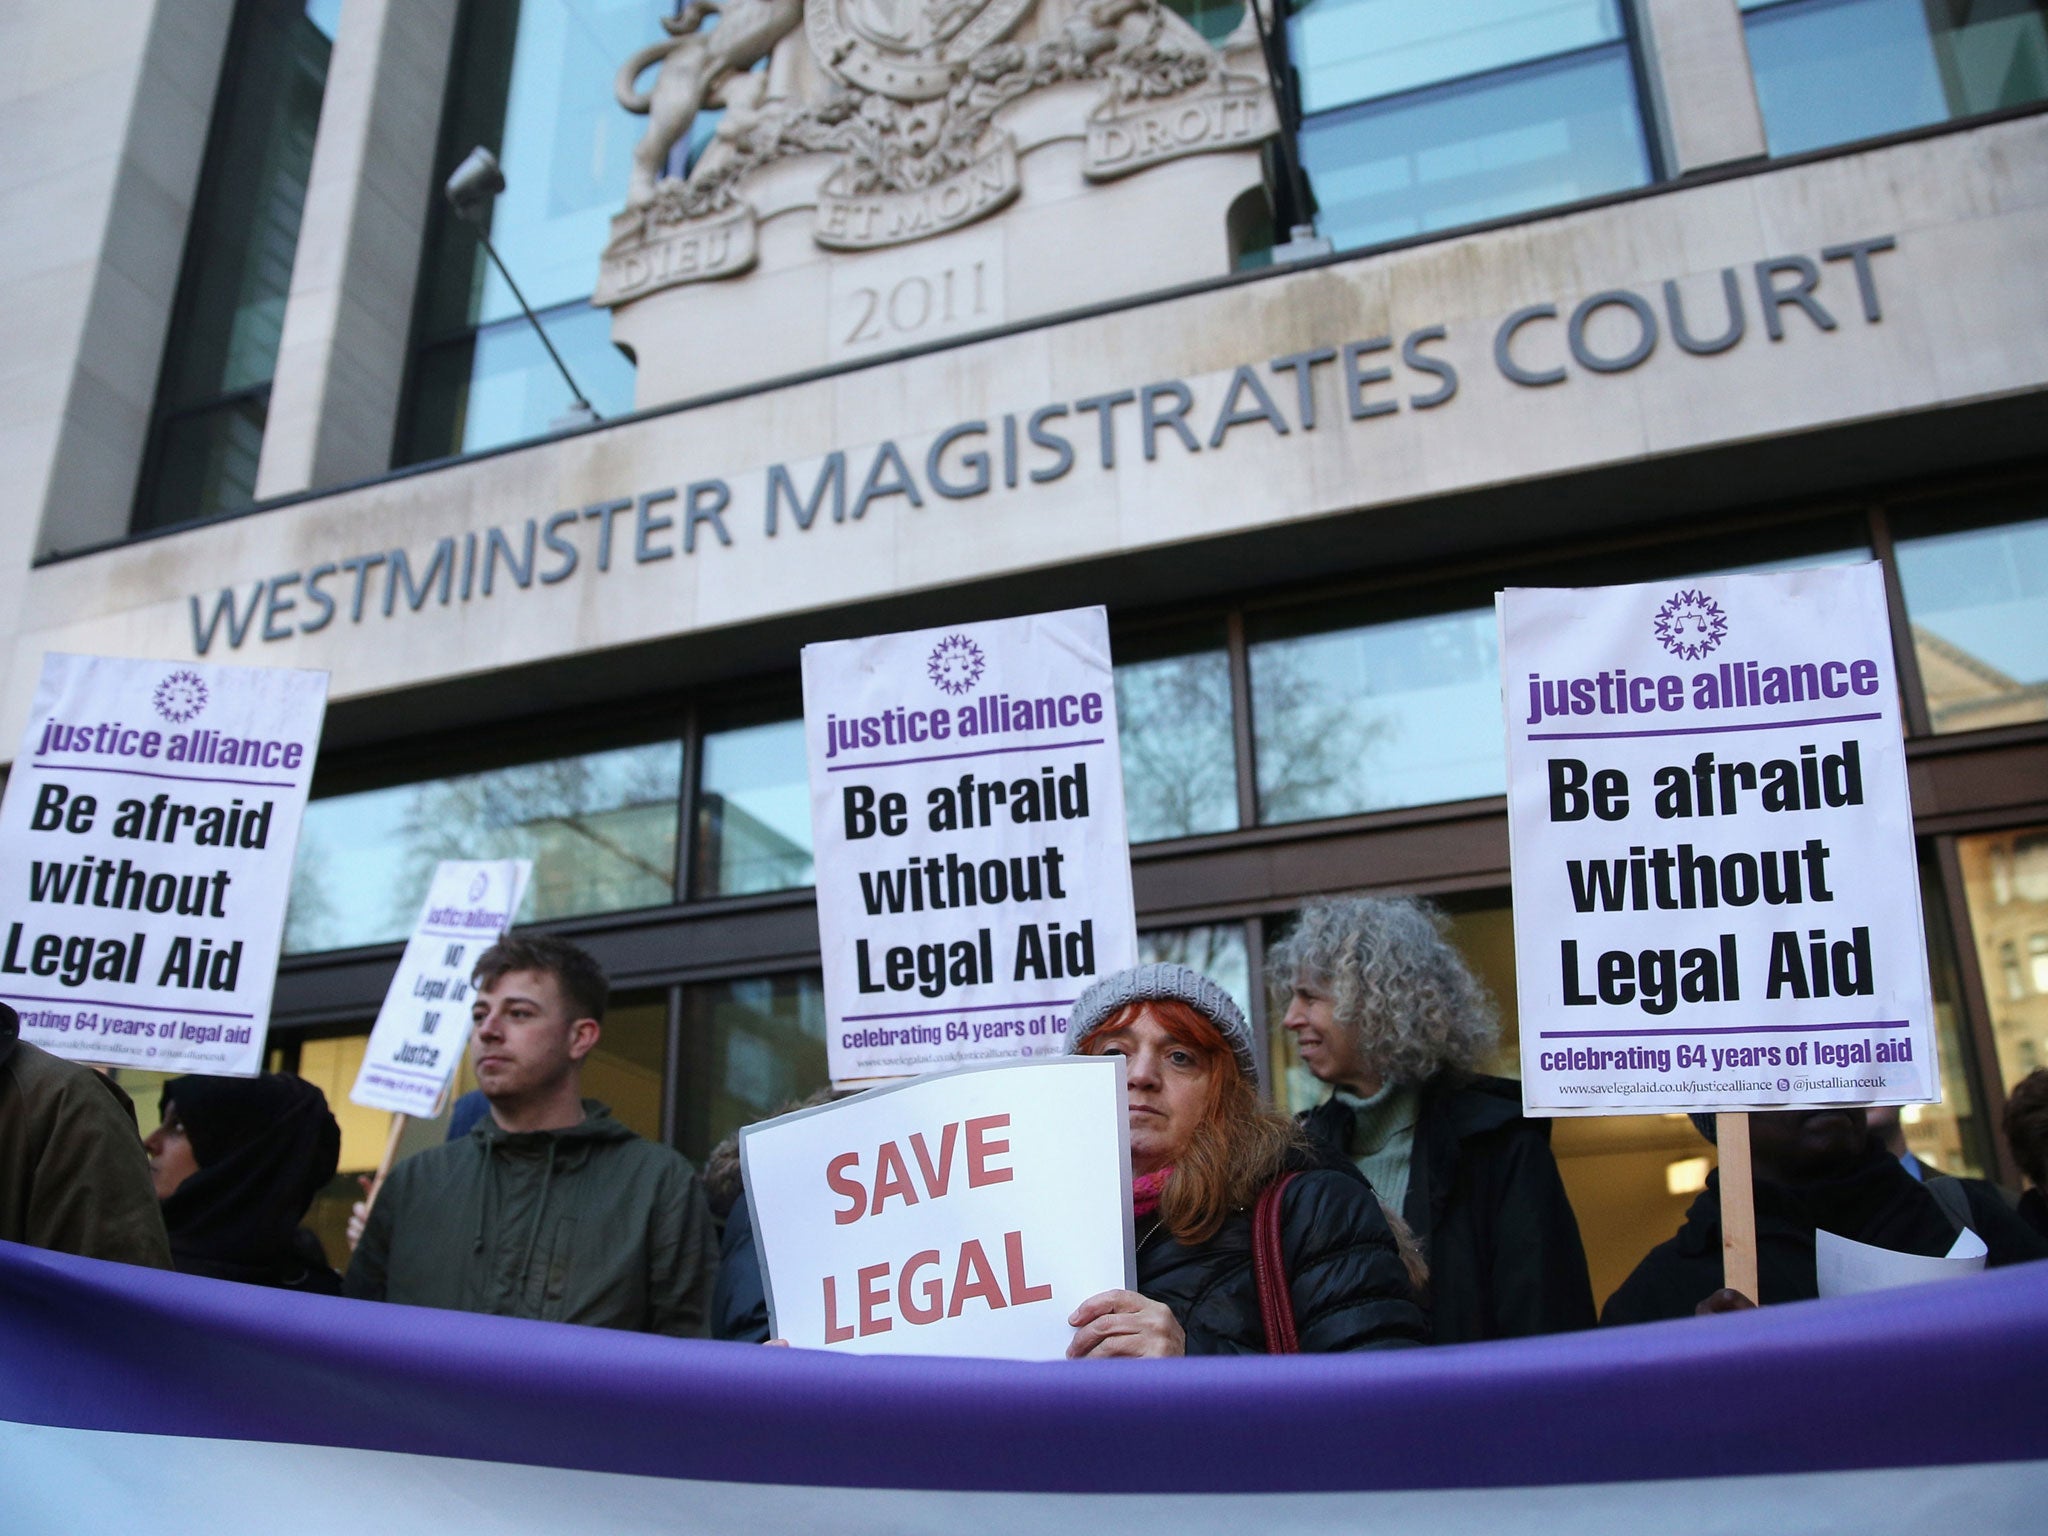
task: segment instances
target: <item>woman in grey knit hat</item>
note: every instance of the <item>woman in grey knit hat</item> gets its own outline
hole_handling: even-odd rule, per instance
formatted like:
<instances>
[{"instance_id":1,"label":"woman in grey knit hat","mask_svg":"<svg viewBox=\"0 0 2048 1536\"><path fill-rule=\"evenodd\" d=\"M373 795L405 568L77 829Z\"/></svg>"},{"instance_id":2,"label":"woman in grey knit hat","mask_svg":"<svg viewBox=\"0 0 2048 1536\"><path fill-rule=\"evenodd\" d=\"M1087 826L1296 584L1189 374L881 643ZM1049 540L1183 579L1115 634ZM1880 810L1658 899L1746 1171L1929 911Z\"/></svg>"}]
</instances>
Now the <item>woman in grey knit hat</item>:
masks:
<instances>
[{"instance_id":1,"label":"woman in grey knit hat","mask_svg":"<svg viewBox=\"0 0 2048 1536\"><path fill-rule=\"evenodd\" d=\"M1293 1034L1303 1065L1334 1092L1326 1102L1300 1116L1304 1130L1327 1155L1350 1159L1407 1221L1429 1260L1433 1341L1447 1343L1580 1329L1594 1325L1590 1279L1576 1220L1548 1144L1548 1121L1523 1118L1519 1083L1482 1073L1499 1035L1492 1000L1446 936L1446 922L1434 908L1409 898L1341 898L1310 901L1290 934L1267 954L1267 975L1286 998L1283 1026Z\"/></svg>"},{"instance_id":2,"label":"woman in grey knit hat","mask_svg":"<svg viewBox=\"0 0 2048 1536\"><path fill-rule=\"evenodd\" d=\"M1067 1030L1070 1050L1125 1058L1137 1239L1135 1291L1113 1290L1089 1299L1074 1312L1071 1358L1272 1352L1285 1347L1286 1320L1270 1311L1280 1286L1262 1302L1255 1273L1253 1213L1261 1195L1279 1182L1277 1217L1286 1309L1302 1352L1332 1352L1425 1342L1428 1330L1399 1249L1370 1185L1347 1165L1321 1164L1292 1123L1260 1105L1251 1028L1218 983L1183 965L1149 963L1101 978L1078 999Z\"/></svg>"}]
</instances>

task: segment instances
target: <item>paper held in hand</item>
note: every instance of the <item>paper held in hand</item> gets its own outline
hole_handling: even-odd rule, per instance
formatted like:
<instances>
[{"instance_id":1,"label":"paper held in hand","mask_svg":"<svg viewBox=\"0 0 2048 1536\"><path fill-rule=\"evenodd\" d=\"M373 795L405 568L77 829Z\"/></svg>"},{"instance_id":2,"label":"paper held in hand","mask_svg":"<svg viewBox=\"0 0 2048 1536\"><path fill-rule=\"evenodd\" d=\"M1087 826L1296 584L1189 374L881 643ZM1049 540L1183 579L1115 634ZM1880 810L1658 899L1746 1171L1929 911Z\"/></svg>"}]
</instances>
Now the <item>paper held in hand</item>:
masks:
<instances>
[{"instance_id":1,"label":"paper held in hand","mask_svg":"<svg viewBox=\"0 0 2048 1536\"><path fill-rule=\"evenodd\" d=\"M1940 1089L1891 635L1880 567L1871 565L1588 589L1509 589L1497 597L1507 709L1509 805L1523 1091L1528 1114L1556 1116L1938 1101Z\"/></svg>"},{"instance_id":2,"label":"paper held in hand","mask_svg":"<svg viewBox=\"0 0 2048 1536\"><path fill-rule=\"evenodd\" d=\"M1122 1058L1070 1057L1026 1064L965 1069L867 1093L749 1127L740 1133L742 1168L774 1333L796 1345L853 1351L1056 1360L1073 1337L1066 1320L1077 1304L1100 1292L1132 1285L1132 1217L1124 1072Z\"/></svg>"},{"instance_id":3,"label":"paper held in hand","mask_svg":"<svg viewBox=\"0 0 2048 1536\"><path fill-rule=\"evenodd\" d=\"M411 936L375 1024L350 1099L358 1105L413 1116L433 1116L467 1044L471 1026L470 977L477 958L513 924L532 871L529 859L441 862L437 867Z\"/></svg>"},{"instance_id":4,"label":"paper held in hand","mask_svg":"<svg viewBox=\"0 0 2048 1536\"><path fill-rule=\"evenodd\" d=\"M1827 1298L1968 1276L1984 1270L1989 1249L1977 1232L1964 1227L1944 1257L1901 1253L1848 1239L1822 1229L1816 1231L1816 1275L1820 1297Z\"/></svg>"},{"instance_id":5,"label":"paper held in hand","mask_svg":"<svg viewBox=\"0 0 2048 1536\"><path fill-rule=\"evenodd\" d=\"M0 950L0 992L20 1013L22 1038L69 1060L160 1072L247 1076L260 1072L298 834L322 729L327 682L324 672L47 654L28 723L0 808L0 885L7 893L7 924Z\"/></svg>"}]
</instances>

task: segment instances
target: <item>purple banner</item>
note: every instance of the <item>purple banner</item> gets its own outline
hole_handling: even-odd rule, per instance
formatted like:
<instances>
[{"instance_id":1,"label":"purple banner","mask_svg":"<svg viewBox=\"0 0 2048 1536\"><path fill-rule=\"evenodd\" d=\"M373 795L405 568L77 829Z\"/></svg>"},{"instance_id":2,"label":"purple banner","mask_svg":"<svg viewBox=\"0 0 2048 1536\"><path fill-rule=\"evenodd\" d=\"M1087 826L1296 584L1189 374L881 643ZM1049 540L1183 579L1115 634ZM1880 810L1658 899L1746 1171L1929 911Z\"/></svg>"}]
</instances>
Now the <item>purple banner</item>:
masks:
<instances>
[{"instance_id":1,"label":"purple banner","mask_svg":"<svg viewBox=\"0 0 2048 1536\"><path fill-rule=\"evenodd\" d=\"M1314 1492L1525 1488L2048 1460L2048 1270L2021 1268L1962 1281L1728 1317L1500 1344L1350 1357L1043 1364L840 1357L310 1297L83 1260L0 1243L0 1420L19 1426L352 1449L723 1483L844 1488L1088 1493Z\"/></svg>"}]
</instances>

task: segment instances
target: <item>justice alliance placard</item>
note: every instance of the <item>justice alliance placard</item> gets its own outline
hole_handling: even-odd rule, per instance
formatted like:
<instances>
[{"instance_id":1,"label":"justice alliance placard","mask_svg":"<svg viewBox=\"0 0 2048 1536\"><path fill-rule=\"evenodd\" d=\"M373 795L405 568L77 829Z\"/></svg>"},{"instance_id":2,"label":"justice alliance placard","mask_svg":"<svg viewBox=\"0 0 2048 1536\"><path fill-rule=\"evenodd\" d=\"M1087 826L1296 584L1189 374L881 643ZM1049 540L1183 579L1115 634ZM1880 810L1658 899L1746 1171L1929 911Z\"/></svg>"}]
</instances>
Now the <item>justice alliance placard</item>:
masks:
<instances>
[{"instance_id":1,"label":"justice alliance placard","mask_svg":"<svg viewBox=\"0 0 2048 1536\"><path fill-rule=\"evenodd\" d=\"M10 904L0 956L0 993L19 1011L24 1038L67 1059L165 1072L252 1075L260 1070L297 840L324 719L327 673L52 654L46 657L31 717L0 808L0 885Z\"/></svg>"},{"instance_id":2,"label":"justice alliance placard","mask_svg":"<svg viewBox=\"0 0 2048 1536\"><path fill-rule=\"evenodd\" d=\"M1758 1109L1796 1105L1936 1102L1940 1089L1899 710L1882 576L1877 564L1592 589L1509 589L1498 596L1508 730L1509 800L1524 1101L1529 1114L1562 1115Z\"/></svg>"},{"instance_id":3,"label":"justice alliance placard","mask_svg":"<svg viewBox=\"0 0 2048 1536\"><path fill-rule=\"evenodd\" d=\"M1106 613L1094 608L805 647L803 679L830 1072L837 1083L1062 1053L1069 1006L1094 977L1136 963L1136 933Z\"/></svg>"}]
</instances>

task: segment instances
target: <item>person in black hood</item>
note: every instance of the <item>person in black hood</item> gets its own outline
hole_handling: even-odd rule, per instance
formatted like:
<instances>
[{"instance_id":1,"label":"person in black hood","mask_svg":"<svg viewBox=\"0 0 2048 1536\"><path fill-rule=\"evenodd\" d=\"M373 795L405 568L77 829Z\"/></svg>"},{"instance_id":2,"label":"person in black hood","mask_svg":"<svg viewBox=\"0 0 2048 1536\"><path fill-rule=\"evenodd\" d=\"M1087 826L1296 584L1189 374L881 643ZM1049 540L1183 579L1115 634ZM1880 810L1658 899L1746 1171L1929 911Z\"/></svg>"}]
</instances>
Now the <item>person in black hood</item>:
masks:
<instances>
[{"instance_id":1,"label":"person in black hood","mask_svg":"<svg viewBox=\"0 0 2048 1536\"><path fill-rule=\"evenodd\" d=\"M180 1272L331 1295L340 1292L341 1277L330 1267L316 1237L300 1225L315 1196L336 1174L340 1148L340 1130L319 1087L293 1075L265 1074L252 1079L192 1075L171 1079L161 1090L161 1124L144 1142L170 1242L174 1265Z\"/></svg>"},{"instance_id":2,"label":"person in black hood","mask_svg":"<svg viewBox=\"0 0 2048 1536\"><path fill-rule=\"evenodd\" d=\"M1695 1201L1677 1235L1652 1250L1608 1300L1600 1321L1608 1325L1653 1321L1817 1297L1816 1230L1897 1252L1939 1257L1949 1251L1964 1225L1977 1232L1988 1247L1987 1267L2048 1257L2048 1242L2029 1230L1993 1187L1977 1180L1947 1179L1955 1191L1945 1197L1934 1184L1917 1181L1884 1146L1869 1136L1862 1107L1835 1106L1751 1114L1750 1124L1760 1295L1752 1299L1722 1288L1724 1270L1718 1169ZM1714 1121L1696 1114L1693 1121L1711 1141Z\"/></svg>"},{"instance_id":3,"label":"person in black hood","mask_svg":"<svg viewBox=\"0 0 2048 1536\"><path fill-rule=\"evenodd\" d=\"M1136 1236L1136 1289L1104 1291L1073 1312L1070 1358L1282 1353L1290 1329L1300 1352L1336 1352L1425 1343L1429 1334L1401 1248L1369 1184L1349 1166L1323 1164L1290 1121L1259 1106L1251 1032L1234 1002L1216 982L1185 966L1155 962L1098 979L1076 1002L1067 1033L1070 1051L1125 1057ZM1269 1288L1260 1285L1256 1223L1261 1215L1275 1221L1278 1265Z\"/></svg>"},{"instance_id":4,"label":"person in black hood","mask_svg":"<svg viewBox=\"0 0 2048 1536\"><path fill-rule=\"evenodd\" d=\"M1495 1049L1498 1033L1492 1001L1445 935L1445 921L1432 907L1405 897L1314 900L1268 957L1267 974L1288 998L1282 1026L1294 1034L1303 1066L1334 1090L1330 1099L1298 1117L1307 1135L1326 1155L1351 1161L1405 1218L1429 1261L1433 1342L1456 1343L1591 1328L1595 1318L1590 1276L1576 1219L1549 1145L1549 1121L1524 1118L1519 1084L1477 1070Z\"/></svg>"}]
</instances>

